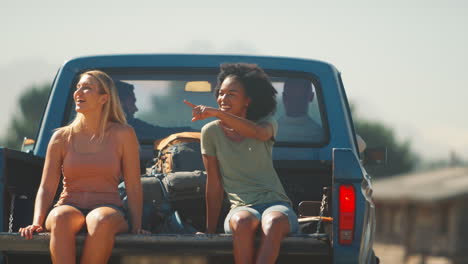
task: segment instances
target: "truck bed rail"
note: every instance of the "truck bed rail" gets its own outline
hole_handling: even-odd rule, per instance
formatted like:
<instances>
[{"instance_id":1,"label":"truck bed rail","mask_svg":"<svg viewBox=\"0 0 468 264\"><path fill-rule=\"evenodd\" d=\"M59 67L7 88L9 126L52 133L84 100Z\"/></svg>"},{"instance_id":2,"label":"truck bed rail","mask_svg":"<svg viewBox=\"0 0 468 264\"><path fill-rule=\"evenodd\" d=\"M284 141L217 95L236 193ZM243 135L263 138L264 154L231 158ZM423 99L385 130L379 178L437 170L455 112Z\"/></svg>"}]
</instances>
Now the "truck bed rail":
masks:
<instances>
[{"instance_id":1,"label":"truck bed rail","mask_svg":"<svg viewBox=\"0 0 468 264\"><path fill-rule=\"evenodd\" d=\"M223 234L207 235L156 234L145 235L121 234L116 236L113 252L113 255L156 255L164 253L166 255L227 255L232 254L232 236ZM280 254L293 255L328 255L330 252L330 246L326 234L298 234L289 236L282 241L281 250ZM26 240L17 233L12 233L0 232L0 251L4 253L45 254L49 254L49 249L50 233L41 233L35 236L30 240ZM76 240L78 251L82 248L85 238L85 234L78 234Z\"/></svg>"}]
</instances>

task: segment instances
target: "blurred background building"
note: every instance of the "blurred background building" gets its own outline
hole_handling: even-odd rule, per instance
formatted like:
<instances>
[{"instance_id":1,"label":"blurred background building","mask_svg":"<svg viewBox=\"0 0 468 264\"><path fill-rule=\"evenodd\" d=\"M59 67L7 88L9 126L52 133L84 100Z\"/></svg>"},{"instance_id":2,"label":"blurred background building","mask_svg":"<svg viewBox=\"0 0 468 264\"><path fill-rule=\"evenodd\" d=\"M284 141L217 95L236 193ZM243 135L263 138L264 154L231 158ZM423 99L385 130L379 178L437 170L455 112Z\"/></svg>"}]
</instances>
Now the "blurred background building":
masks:
<instances>
[{"instance_id":1,"label":"blurred background building","mask_svg":"<svg viewBox=\"0 0 468 264\"><path fill-rule=\"evenodd\" d=\"M374 185L377 220L376 241L383 244L400 245L403 249L403 258L401 263L408 263L409 258L414 255L419 256L419 263L428 263L427 259L431 257L444 257L454 264L468 263L468 167L460 167L456 166L399 175L375 181Z\"/></svg>"}]
</instances>

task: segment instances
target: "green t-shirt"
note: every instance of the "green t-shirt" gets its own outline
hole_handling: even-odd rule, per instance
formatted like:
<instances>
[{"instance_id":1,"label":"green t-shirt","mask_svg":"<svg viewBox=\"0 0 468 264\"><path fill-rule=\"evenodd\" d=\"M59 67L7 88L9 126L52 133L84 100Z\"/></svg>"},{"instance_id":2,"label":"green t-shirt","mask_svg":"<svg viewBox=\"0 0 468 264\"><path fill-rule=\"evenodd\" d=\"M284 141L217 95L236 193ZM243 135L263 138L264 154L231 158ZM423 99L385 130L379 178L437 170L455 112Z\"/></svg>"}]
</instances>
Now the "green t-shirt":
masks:
<instances>
[{"instance_id":1,"label":"green t-shirt","mask_svg":"<svg viewBox=\"0 0 468 264\"><path fill-rule=\"evenodd\" d=\"M224 190L227 194L233 208L244 205L248 206L274 202L286 202L291 203L285 192L273 166L272 157L273 140L269 140L264 142L253 138L245 138L240 142L236 142L229 139L224 133L221 127L219 119L205 125L201 131L201 150L202 154L216 157L218 161ZM277 123L273 118L269 117L258 122L263 123L267 122L272 124L275 136L277 131Z\"/></svg>"}]
</instances>

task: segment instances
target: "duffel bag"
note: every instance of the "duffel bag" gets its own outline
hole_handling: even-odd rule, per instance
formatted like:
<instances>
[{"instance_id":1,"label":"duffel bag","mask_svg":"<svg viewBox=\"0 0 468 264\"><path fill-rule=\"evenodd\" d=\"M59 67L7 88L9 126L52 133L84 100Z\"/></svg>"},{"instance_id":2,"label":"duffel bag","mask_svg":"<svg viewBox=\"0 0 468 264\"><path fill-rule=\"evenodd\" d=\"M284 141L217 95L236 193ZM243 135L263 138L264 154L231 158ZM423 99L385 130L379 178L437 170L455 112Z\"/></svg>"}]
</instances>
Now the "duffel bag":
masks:
<instances>
[{"instance_id":1,"label":"duffel bag","mask_svg":"<svg viewBox=\"0 0 468 264\"><path fill-rule=\"evenodd\" d=\"M172 210L171 206L166 199L164 195L163 187L160 179L156 176L145 176L141 177L141 181L143 196L142 228L155 232L160 224L165 218L165 215L171 214ZM126 191L124 181L119 186L119 192L125 208L128 208L128 204Z\"/></svg>"},{"instance_id":2,"label":"duffel bag","mask_svg":"<svg viewBox=\"0 0 468 264\"><path fill-rule=\"evenodd\" d=\"M180 172L168 173L162 180L163 185L166 192L166 196L171 205L174 210L179 212L184 222L195 227L198 230L204 230L206 218L205 197L206 173L201 171L195 171L191 172Z\"/></svg>"},{"instance_id":3,"label":"duffel bag","mask_svg":"<svg viewBox=\"0 0 468 264\"><path fill-rule=\"evenodd\" d=\"M143 196L143 203L151 204L160 209L166 202L164 195L163 187L159 178L157 174L154 176L145 176L141 177L141 181ZM127 197L125 183L121 182L118 187L120 196L122 200L126 203Z\"/></svg>"},{"instance_id":4,"label":"duffel bag","mask_svg":"<svg viewBox=\"0 0 468 264\"><path fill-rule=\"evenodd\" d=\"M164 186L167 193L167 197L170 202L174 201L187 200L195 198L204 198L205 193L206 179L206 173L197 169L196 171L188 171L168 173L162 180Z\"/></svg>"}]
</instances>

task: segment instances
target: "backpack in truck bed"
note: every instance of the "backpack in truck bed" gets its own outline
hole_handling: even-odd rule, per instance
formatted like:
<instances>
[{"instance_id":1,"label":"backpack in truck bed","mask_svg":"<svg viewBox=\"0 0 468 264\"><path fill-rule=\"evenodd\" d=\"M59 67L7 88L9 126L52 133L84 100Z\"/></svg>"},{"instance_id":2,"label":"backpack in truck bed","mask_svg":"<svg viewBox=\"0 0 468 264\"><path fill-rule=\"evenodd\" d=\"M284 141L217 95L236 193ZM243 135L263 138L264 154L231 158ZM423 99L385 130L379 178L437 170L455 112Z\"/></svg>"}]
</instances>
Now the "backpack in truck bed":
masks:
<instances>
[{"instance_id":1,"label":"backpack in truck bed","mask_svg":"<svg viewBox=\"0 0 468 264\"><path fill-rule=\"evenodd\" d=\"M193 226L199 230L204 230L206 215L205 197L206 175L205 171L195 170L197 171L185 172L175 172L166 174L161 181L167 200L175 211L179 212L184 222Z\"/></svg>"},{"instance_id":2,"label":"backpack in truck bed","mask_svg":"<svg viewBox=\"0 0 468 264\"><path fill-rule=\"evenodd\" d=\"M165 174L154 174L150 176L146 175L141 177L141 181L143 193L143 204L142 227L155 233L175 233L180 234L189 233L193 233L197 230L201 231L205 230L206 216L205 196L206 174L204 171L193 171L191 172L177 172ZM225 197L220 214L220 219L224 219L229 211L230 207L229 201ZM120 195L124 202L124 206L128 208L125 185L123 181L119 186ZM223 232L223 221L219 221L217 229L219 232Z\"/></svg>"},{"instance_id":3,"label":"backpack in truck bed","mask_svg":"<svg viewBox=\"0 0 468 264\"><path fill-rule=\"evenodd\" d=\"M206 199L205 195L207 175L205 171L196 170L191 172L176 172L166 174L161 180L161 182L164 187L164 194L173 209L181 214L179 215L185 224L195 227L198 230L205 230L206 216ZM229 211L230 209L230 203L225 194L219 218L224 219ZM223 221L218 221L218 225L217 230L222 233L224 229Z\"/></svg>"},{"instance_id":4,"label":"backpack in truck bed","mask_svg":"<svg viewBox=\"0 0 468 264\"><path fill-rule=\"evenodd\" d=\"M143 196L142 224L142 228L154 232L158 226L163 220L164 216L172 213L172 209L169 203L165 197L162 184L160 179L157 174L152 176L142 176L141 181ZM128 203L125 183L121 182L118 187L120 196L124 203L124 207L128 210Z\"/></svg>"},{"instance_id":5,"label":"backpack in truck bed","mask_svg":"<svg viewBox=\"0 0 468 264\"><path fill-rule=\"evenodd\" d=\"M185 200L198 199L202 199L205 195L206 177L206 172L198 170L194 171L188 172L185 171L169 173L163 178L162 177L162 182L165 188L166 196L170 202Z\"/></svg>"},{"instance_id":6,"label":"backpack in truck bed","mask_svg":"<svg viewBox=\"0 0 468 264\"><path fill-rule=\"evenodd\" d=\"M152 169L151 174L160 173L168 173L180 171L187 171L204 170L204 167L200 150L200 132L182 132L173 134L167 137L154 142L154 150L156 155Z\"/></svg>"},{"instance_id":7,"label":"backpack in truck bed","mask_svg":"<svg viewBox=\"0 0 468 264\"><path fill-rule=\"evenodd\" d=\"M167 175L161 174L157 174L152 176L145 176L141 177L141 182L143 194L142 228L155 233L193 234L198 230L190 224L196 222L199 231L203 227L205 210L200 208L205 204L203 198L197 191L190 195L191 192L184 191L186 199L190 197L196 199L186 200L187 204L180 205L176 208L169 199L169 192L172 197L180 192L170 188L168 193L164 183ZM121 182L118 189L125 208L128 210L128 204L125 183ZM197 177L203 177L201 173L196 173ZM192 208L199 208L195 214ZM190 178L189 171L186 175ZM185 210L188 205L189 211ZM177 211L182 208L182 212ZM183 187L181 190L187 189ZM183 212L183 218L181 214Z\"/></svg>"}]
</instances>

